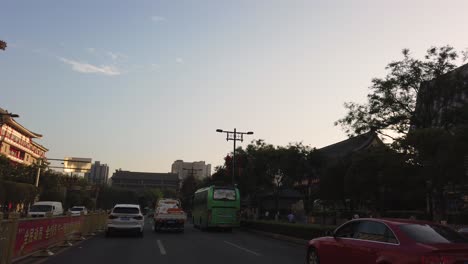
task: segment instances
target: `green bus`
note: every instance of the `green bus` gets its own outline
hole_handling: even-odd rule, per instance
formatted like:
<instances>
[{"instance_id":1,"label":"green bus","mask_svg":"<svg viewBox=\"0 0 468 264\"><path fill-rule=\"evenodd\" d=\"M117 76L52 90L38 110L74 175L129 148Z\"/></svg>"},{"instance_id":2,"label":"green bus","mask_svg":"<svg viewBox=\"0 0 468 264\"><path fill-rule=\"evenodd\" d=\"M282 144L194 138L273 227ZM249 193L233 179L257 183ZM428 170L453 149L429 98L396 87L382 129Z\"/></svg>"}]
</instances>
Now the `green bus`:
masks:
<instances>
[{"instance_id":1,"label":"green bus","mask_svg":"<svg viewBox=\"0 0 468 264\"><path fill-rule=\"evenodd\" d=\"M192 222L195 227L204 230L213 227L218 227L230 229L234 227L239 227L240 223L240 199L239 190L233 187L215 186L212 186L200 189L195 192L193 199Z\"/></svg>"}]
</instances>

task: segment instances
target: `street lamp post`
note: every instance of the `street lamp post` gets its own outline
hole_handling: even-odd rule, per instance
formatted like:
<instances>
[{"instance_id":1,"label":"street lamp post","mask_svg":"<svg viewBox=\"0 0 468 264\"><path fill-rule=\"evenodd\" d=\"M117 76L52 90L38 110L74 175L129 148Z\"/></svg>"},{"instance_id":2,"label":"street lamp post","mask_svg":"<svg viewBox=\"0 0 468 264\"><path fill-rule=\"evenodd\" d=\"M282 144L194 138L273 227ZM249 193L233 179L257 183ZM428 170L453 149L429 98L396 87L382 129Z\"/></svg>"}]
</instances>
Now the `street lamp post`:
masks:
<instances>
[{"instance_id":1,"label":"street lamp post","mask_svg":"<svg viewBox=\"0 0 468 264\"><path fill-rule=\"evenodd\" d=\"M7 43L4 41L0 40L0 48L1 50L5 50L7 46Z\"/></svg>"},{"instance_id":2,"label":"street lamp post","mask_svg":"<svg viewBox=\"0 0 468 264\"><path fill-rule=\"evenodd\" d=\"M236 141L240 141L243 142L243 135L251 135L255 134L251 131L247 132L240 132L235 129L234 127L234 131L225 131L221 129L217 129L216 132L221 133L226 133L226 140L229 141L233 141L233 145L234 149L233 150L232 169L232 183L234 186L235 182L235 169L236 149Z\"/></svg>"}]
</instances>

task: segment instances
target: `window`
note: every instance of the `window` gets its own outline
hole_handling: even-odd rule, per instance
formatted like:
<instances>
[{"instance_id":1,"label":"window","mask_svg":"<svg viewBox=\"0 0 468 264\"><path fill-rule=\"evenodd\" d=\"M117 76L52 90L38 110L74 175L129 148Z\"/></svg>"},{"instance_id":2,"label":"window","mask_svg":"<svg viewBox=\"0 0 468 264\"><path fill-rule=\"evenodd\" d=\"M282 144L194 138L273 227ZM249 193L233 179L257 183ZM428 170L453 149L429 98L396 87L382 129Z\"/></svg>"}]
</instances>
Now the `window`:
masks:
<instances>
[{"instance_id":1,"label":"window","mask_svg":"<svg viewBox=\"0 0 468 264\"><path fill-rule=\"evenodd\" d=\"M213 192L213 199L216 200L222 200L235 201L236 199L236 193L234 189L230 189L222 188L224 189L216 188Z\"/></svg>"},{"instance_id":2,"label":"window","mask_svg":"<svg viewBox=\"0 0 468 264\"><path fill-rule=\"evenodd\" d=\"M356 228L359 223L358 221L355 221L347 223L339 228L335 233L335 237L344 238L351 238L353 237L356 230Z\"/></svg>"},{"instance_id":3,"label":"window","mask_svg":"<svg viewBox=\"0 0 468 264\"><path fill-rule=\"evenodd\" d=\"M141 211L137 208L133 207L116 207L113 209L113 213L120 214L139 214L140 212Z\"/></svg>"},{"instance_id":4,"label":"window","mask_svg":"<svg viewBox=\"0 0 468 264\"><path fill-rule=\"evenodd\" d=\"M52 206L50 205L35 205L31 206L31 207L29 211L32 212L48 212L52 211Z\"/></svg>"},{"instance_id":5,"label":"window","mask_svg":"<svg viewBox=\"0 0 468 264\"><path fill-rule=\"evenodd\" d=\"M398 242L393 233L385 224L377 222L371 221L362 221L357 228L357 232L355 232L353 237L357 239L373 241L391 243L397 244Z\"/></svg>"},{"instance_id":6,"label":"window","mask_svg":"<svg viewBox=\"0 0 468 264\"><path fill-rule=\"evenodd\" d=\"M451 229L445 226L437 225L408 224L400 227L401 230L407 235L414 240L420 243L425 243L429 244L436 243L468 243L468 239L464 238L462 235Z\"/></svg>"},{"instance_id":7,"label":"window","mask_svg":"<svg viewBox=\"0 0 468 264\"><path fill-rule=\"evenodd\" d=\"M205 206L206 206L207 202L207 192L206 190L195 194L194 199L194 205Z\"/></svg>"}]
</instances>

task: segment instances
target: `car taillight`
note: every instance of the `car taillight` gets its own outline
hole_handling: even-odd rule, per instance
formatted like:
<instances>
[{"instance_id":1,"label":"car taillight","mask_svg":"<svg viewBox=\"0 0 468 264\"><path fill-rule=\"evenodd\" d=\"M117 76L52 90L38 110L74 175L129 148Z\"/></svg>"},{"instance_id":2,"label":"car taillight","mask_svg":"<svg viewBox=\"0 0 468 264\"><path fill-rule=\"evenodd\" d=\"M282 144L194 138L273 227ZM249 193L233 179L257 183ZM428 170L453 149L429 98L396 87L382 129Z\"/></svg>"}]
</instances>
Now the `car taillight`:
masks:
<instances>
[{"instance_id":1,"label":"car taillight","mask_svg":"<svg viewBox=\"0 0 468 264\"><path fill-rule=\"evenodd\" d=\"M108 219L114 219L119 218L117 216L113 215L109 215Z\"/></svg>"},{"instance_id":2,"label":"car taillight","mask_svg":"<svg viewBox=\"0 0 468 264\"><path fill-rule=\"evenodd\" d=\"M135 218L133 219L139 220L143 220L143 217L141 216L136 216L132 218Z\"/></svg>"}]
</instances>

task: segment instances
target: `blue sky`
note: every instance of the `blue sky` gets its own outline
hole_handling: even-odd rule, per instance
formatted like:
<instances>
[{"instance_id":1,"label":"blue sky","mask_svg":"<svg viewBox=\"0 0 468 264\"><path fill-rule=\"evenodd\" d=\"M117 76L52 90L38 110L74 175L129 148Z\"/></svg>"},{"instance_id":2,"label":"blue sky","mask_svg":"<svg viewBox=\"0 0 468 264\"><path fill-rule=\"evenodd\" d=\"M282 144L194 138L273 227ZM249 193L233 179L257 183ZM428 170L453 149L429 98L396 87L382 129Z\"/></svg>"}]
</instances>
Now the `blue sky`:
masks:
<instances>
[{"instance_id":1,"label":"blue sky","mask_svg":"<svg viewBox=\"0 0 468 264\"><path fill-rule=\"evenodd\" d=\"M399 57L400 49L409 48L420 57L429 46L449 44L462 51L468 46L465 20L468 1L336 1L283 1L267 0L225 1L221 0L205 1L109 1L3 1L0 11L0 38L8 43L7 51L0 51L0 107L21 115L19 122L44 136L39 142L50 149L47 157L58 158L67 156L88 157L110 164L112 170L119 168L138 171L168 172L173 161L180 158L189 161L205 160L214 165L221 165L223 157L232 149L232 142L226 142L223 135L215 133L216 128L251 130L256 134L250 139L263 139L277 146L300 141L313 147L322 147L345 138L343 131L332 123L346 113L342 106L345 101L364 101L371 78L384 75L385 64Z\"/></svg>"}]
</instances>

